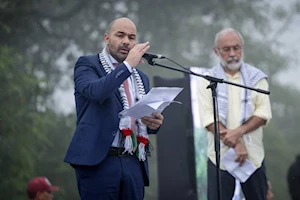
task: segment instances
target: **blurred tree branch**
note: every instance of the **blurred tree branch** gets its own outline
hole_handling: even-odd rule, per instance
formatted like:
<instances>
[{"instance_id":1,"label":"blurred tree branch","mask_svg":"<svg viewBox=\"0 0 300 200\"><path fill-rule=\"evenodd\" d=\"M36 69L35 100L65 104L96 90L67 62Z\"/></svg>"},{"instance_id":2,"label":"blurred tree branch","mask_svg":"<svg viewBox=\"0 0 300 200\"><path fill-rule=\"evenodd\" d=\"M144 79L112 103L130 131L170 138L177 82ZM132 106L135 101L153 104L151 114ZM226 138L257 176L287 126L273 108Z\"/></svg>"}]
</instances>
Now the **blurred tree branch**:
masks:
<instances>
[{"instance_id":1,"label":"blurred tree branch","mask_svg":"<svg viewBox=\"0 0 300 200\"><path fill-rule=\"evenodd\" d=\"M61 35L51 32L47 29L45 28L43 24L39 21L37 21L37 23L39 26L42 32L45 33L47 37L51 37L55 39L67 38L66 37L66 35Z\"/></svg>"},{"instance_id":2,"label":"blurred tree branch","mask_svg":"<svg viewBox=\"0 0 300 200\"><path fill-rule=\"evenodd\" d=\"M47 12L44 10L37 6L34 7L30 6L16 7L10 8L4 7L0 7L0 16L5 18L9 18L16 15L16 12L20 18L21 15L22 16L36 16L39 18L45 19L49 19L54 21L58 21L67 20L75 14L87 6L87 4L85 1L79 0L76 4L66 11L64 11L60 13L51 13L51 9Z\"/></svg>"},{"instance_id":3,"label":"blurred tree branch","mask_svg":"<svg viewBox=\"0 0 300 200\"><path fill-rule=\"evenodd\" d=\"M300 3L296 2L296 3L290 6L290 9L288 9L288 15L284 18L284 22L282 24L274 33L270 38L265 38L264 41L271 43L277 40L278 36L279 36L285 32L287 32L286 31L290 25L291 22L295 16L296 15L298 14L299 10L298 11Z\"/></svg>"}]
</instances>

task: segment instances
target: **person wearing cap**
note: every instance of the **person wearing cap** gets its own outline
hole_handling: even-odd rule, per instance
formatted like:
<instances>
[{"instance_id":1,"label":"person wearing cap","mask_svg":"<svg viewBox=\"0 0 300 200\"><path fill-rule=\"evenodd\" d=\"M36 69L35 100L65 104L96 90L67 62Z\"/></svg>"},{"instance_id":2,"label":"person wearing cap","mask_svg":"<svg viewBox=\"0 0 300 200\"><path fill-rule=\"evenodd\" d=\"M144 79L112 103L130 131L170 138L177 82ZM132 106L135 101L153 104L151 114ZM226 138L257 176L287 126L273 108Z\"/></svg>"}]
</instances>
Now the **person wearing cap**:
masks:
<instances>
[{"instance_id":1,"label":"person wearing cap","mask_svg":"<svg viewBox=\"0 0 300 200\"><path fill-rule=\"evenodd\" d=\"M53 199L53 195L52 193L59 190L59 187L53 186L52 186L49 180L45 177L36 177L32 179L28 182L27 192L29 200L51 200Z\"/></svg>"}]
</instances>

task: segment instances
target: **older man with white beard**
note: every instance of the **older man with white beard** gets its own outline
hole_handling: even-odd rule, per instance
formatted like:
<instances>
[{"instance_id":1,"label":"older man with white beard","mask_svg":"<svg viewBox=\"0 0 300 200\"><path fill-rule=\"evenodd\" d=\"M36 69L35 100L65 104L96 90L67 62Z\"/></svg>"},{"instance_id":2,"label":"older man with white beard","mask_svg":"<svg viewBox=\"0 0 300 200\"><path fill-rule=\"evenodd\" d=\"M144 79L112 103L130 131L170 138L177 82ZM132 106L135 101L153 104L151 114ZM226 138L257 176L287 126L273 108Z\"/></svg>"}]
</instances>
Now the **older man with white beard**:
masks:
<instances>
[{"instance_id":1,"label":"older man with white beard","mask_svg":"<svg viewBox=\"0 0 300 200\"><path fill-rule=\"evenodd\" d=\"M257 169L249 178L245 183L241 183L242 190L247 200L265 200L268 188L264 160L263 134L262 127L266 125L272 117L269 96L264 94L259 93L231 85L223 84L218 84L217 89L219 119L218 124L220 132L221 146L221 157L232 147L238 156L234 159L242 166L247 159L254 164ZM231 82L261 89L268 90L267 76L260 70L248 64L243 62L244 41L242 35L237 31L231 28L225 28L215 35L215 42L214 51L220 60L220 64L214 67L209 71L209 75L223 79ZM201 77L200 82L199 98L201 122L203 126L209 131L208 136L208 148L207 152L208 156L208 200L218 200L216 176L216 170L214 142L213 108L211 91L206 88L209 82ZM221 174L222 200L231 200L234 194L235 184L235 178L226 171L225 167L220 163Z\"/></svg>"}]
</instances>

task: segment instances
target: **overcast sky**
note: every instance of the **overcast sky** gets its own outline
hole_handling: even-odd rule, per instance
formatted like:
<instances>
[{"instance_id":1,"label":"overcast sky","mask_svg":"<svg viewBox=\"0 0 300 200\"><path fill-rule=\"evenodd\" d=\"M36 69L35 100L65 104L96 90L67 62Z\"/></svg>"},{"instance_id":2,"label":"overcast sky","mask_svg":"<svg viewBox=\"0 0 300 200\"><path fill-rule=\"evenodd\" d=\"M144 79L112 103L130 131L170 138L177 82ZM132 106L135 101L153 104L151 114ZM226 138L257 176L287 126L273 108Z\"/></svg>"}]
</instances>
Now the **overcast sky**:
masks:
<instances>
[{"instance_id":1,"label":"overcast sky","mask_svg":"<svg viewBox=\"0 0 300 200\"><path fill-rule=\"evenodd\" d=\"M299 26L300 16L296 16L289 25L288 30L284 34L280 36L280 41L282 41L285 45L286 43L286 54L288 54L294 58L289 65L289 70L287 71L283 71L279 74L278 79L279 77L279 82L285 84L291 84L300 90L300 84L299 80L300 70L300 28Z\"/></svg>"}]
</instances>

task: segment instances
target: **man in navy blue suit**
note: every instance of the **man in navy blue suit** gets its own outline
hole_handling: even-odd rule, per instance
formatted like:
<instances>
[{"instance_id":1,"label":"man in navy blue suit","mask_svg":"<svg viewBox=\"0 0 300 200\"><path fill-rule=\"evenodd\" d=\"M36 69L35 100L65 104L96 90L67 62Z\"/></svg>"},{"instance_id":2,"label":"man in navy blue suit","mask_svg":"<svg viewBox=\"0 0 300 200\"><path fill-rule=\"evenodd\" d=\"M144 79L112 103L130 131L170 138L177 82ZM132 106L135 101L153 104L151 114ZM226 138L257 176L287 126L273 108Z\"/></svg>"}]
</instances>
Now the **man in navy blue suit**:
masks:
<instances>
[{"instance_id":1,"label":"man in navy blue suit","mask_svg":"<svg viewBox=\"0 0 300 200\"><path fill-rule=\"evenodd\" d=\"M119 112L128 108L145 95L149 90L149 79L145 74L136 68L138 64L144 62L140 59L150 47L148 42L136 44L136 26L129 18L118 18L110 23L107 31L104 35L106 46L100 54L80 57L76 62L74 72L75 95L77 118L77 127L65 157L64 161L72 165L75 169L79 193L82 200L103 200L110 199L115 200L119 199L124 200L140 200L144 198L144 186L149 186L149 177L147 156L148 144L148 134L155 134L158 130L163 121L163 116L159 113L153 113L152 116L146 116L140 119L134 119L130 117L122 117L118 116Z\"/></svg>"}]
</instances>

